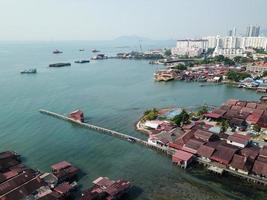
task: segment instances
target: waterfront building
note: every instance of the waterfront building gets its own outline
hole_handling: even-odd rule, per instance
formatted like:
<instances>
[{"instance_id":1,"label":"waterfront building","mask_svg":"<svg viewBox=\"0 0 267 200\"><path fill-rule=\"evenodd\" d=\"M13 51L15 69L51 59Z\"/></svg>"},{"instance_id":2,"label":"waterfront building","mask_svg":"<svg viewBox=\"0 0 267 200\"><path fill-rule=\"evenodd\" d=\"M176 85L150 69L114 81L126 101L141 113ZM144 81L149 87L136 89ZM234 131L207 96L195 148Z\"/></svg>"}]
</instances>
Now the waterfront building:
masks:
<instances>
[{"instance_id":1,"label":"waterfront building","mask_svg":"<svg viewBox=\"0 0 267 200\"><path fill-rule=\"evenodd\" d=\"M188 168L186 167L192 162L194 157L192 153L189 153L181 150L177 150L172 156L172 161L173 163L178 165L184 168Z\"/></svg>"},{"instance_id":2,"label":"waterfront building","mask_svg":"<svg viewBox=\"0 0 267 200\"><path fill-rule=\"evenodd\" d=\"M67 180L73 180L78 174L80 170L77 168L73 166L73 165L66 161L62 161L60 162L55 164L51 166L53 174L57 177L59 182L63 182Z\"/></svg>"},{"instance_id":3,"label":"waterfront building","mask_svg":"<svg viewBox=\"0 0 267 200\"><path fill-rule=\"evenodd\" d=\"M75 111L74 111L69 114L69 118L70 118L77 121L82 122L84 122L84 115L82 111L81 110L77 110Z\"/></svg>"},{"instance_id":4,"label":"waterfront building","mask_svg":"<svg viewBox=\"0 0 267 200\"><path fill-rule=\"evenodd\" d=\"M267 62L263 62L265 61L261 62L257 62L250 64L246 66L246 70L249 72L256 73L258 73L262 75L264 71L267 71Z\"/></svg>"},{"instance_id":5,"label":"waterfront building","mask_svg":"<svg viewBox=\"0 0 267 200\"><path fill-rule=\"evenodd\" d=\"M207 43L208 45L208 40L202 39L192 40L194 39L188 39L184 40L177 40L176 47L171 49L172 53L172 55L183 56L194 57L199 56L208 48Z\"/></svg>"},{"instance_id":6,"label":"waterfront building","mask_svg":"<svg viewBox=\"0 0 267 200\"><path fill-rule=\"evenodd\" d=\"M229 168L232 170L239 172L239 173L248 175L251 169L252 169L253 163L244 156L236 154L234 154L233 158L230 164L229 163Z\"/></svg>"},{"instance_id":7,"label":"waterfront building","mask_svg":"<svg viewBox=\"0 0 267 200\"><path fill-rule=\"evenodd\" d=\"M229 136L227 139L227 143L235 146L243 148L249 144L251 137L249 135L237 134L239 133L234 133L234 134Z\"/></svg>"},{"instance_id":8,"label":"waterfront building","mask_svg":"<svg viewBox=\"0 0 267 200\"><path fill-rule=\"evenodd\" d=\"M130 182L125 180L121 180L113 181L106 177L100 177L93 181L93 187L85 191L83 191L79 199L80 200L102 199L110 200L114 199L118 199L124 195L129 190L131 186Z\"/></svg>"},{"instance_id":9,"label":"waterfront building","mask_svg":"<svg viewBox=\"0 0 267 200\"><path fill-rule=\"evenodd\" d=\"M197 153L197 155L201 157L201 159L207 161L205 162L209 162L211 161L210 159L215 150L215 148L204 144L202 144L198 150Z\"/></svg>"},{"instance_id":10,"label":"waterfront building","mask_svg":"<svg viewBox=\"0 0 267 200\"><path fill-rule=\"evenodd\" d=\"M222 142L218 144L215 149L216 149L212 156L211 155L211 160L215 161L225 166L227 166L231 161L234 155L238 150L238 147Z\"/></svg>"}]
</instances>

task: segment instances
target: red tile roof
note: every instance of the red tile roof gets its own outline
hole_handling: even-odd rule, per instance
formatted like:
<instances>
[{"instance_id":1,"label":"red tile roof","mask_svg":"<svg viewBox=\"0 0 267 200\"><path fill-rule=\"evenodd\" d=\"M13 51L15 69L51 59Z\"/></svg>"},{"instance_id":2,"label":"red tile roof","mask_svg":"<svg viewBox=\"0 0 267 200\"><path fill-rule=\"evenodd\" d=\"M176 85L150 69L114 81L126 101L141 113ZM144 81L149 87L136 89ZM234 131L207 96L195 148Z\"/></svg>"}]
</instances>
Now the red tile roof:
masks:
<instances>
[{"instance_id":1,"label":"red tile roof","mask_svg":"<svg viewBox=\"0 0 267 200\"><path fill-rule=\"evenodd\" d=\"M267 146L264 146L264 147L260 149L259 155L262 157L267 158Z\"/></svg>"},{"instance_id":2,"label":"red tile roof","mask_svg":"<svg viewBox=\"0 0 267 200\"><path fill-rule=\"evenodd\" d=\"M191 159L193 156L193 154L180 150L177 150L173 156L172 155L173 160L183 161L187 161Z\"/></svg>"},{"instance_id":3,"label":"red tile roof","mask_svg":"<svg viewBox=\"0 0 267 200\"><path fill-rule=\"evenodd\" d=\"M255 102L248 102L246 106L248 108L256 109L257 105L257 103Z\"/></svg>"},{"instance_id":4,"label":"red tile roof","mask_svg":"<svg viewBox=\"0 0 267 200\"><path fill-rule=\"evenodd\" d=\"M183 146L182 150L195 154L200 146L204 143L203 141L195 139L191 139Z\"/></svg>"},{"instance_id":5,"label":"red tile roof","mask_svg":"<svg viewBox=\"0 0 267 200\"><path fill-rule=\"evenodd\" d=\"M249 172L252 166L248 163L246 157L241 155L235 154L234 154L233 158L230 164L230 166L236 169L239 169Z\"/></svg>"},{"instance_id":6,"label":"red tile roof","mask_svg":"<svg viewBox=\"0 0 267 200\"><path fill-rule=\"evenodd\" d=\"M244 135L236 133L233 133L235 134L229 136L227 140L241 144L245 145L250 141L251 137L250 135Z\"/></svg>"},{"instance_id":7,"label":"red tile roof","mask_svg":"<svg viewBox=\"0 0 267 200\"><path fill-rule=\"evenodd\" d=\"M213 133L209 131L198 129L194 132L194 134L195 138L200 139L204 141L210 141L208 140L212 137Z\"/></svg>"},{"instance_id":8,"label":"red tile roof","mask_svg":"<svg viewBox=\"0 0 267 200\"><path fill-rule=\"evenodd\" d=\"M219 144L216 148L216 149L212 156L211 155L211 159L223 164L227 165L228 164L229 164L232 159L232 158L236 151L237 153L238 148L231 145L223 144Z\"/></svg>"},{"instance_id":9,"label":"red tile roof","mask_svg":"<svg viewBox=\"0 0 267 200\"><path fill-rule=\"evenodd\" d=\"M265 162L261 162L263 161L256 160L253 167L252 172L253 172L258 175L267 177L267 163Z\"/></svg>"},{"instance_id":10,"label":"red tile roof","mask_svg":"<svg viewBox=\"0 0 267 200\"><path fill-rule=\"evenodd\" d=\"M63 182L63 183L54 188L54 191L58 192L60 194L66 194L72 190L73 188L74 187L67 182Z\"/></svg>"},{"instance_id":11,"label":"red tile roof","mask_svg":"<svg viewBox=\"0 0 267 200\"><path fill-rule=\"evenodd\" d=\"M239 101L235 99L230 99L226 101L225 104L226 105L231 105L229 106L235 105L237 105L235 104Z\"/></svg>"},{"instance_id":12,"label":"red tile roof","mask_svg":"<svg viewBox=\"0 0 267 200\"><path fill-rule=\"evenodd\" d=\"M251 124L257 124L258 123L260 119L262 114L253 112L252 114L247 117L246 121Z\"/></svg>"},{"instance_id":13,"label":"red tile roof","mask_svg":"<svg viewBox=\"0 0 267 200\"><path fill-rule=\"evenodd\" d=\"M215 150L215 148L208 146L207 146L203 144L202 144L198 150L197 153L199 156L204 156L202 157L210 158Z\"/></svg>"},{"instance_id":14,"label":"red tile roof","mask_svg":"<svg viewBox=\"0 0 267 200\"><path fill-rule=\"evenodd\" d=\"M67 168L71 166L72 166L69 162L65 161L61 161L61 162L55 164L51 166L52 169L57 171L60 170Z\"/></svg>"},{"instance_id":15,"label":"red tile roof","mask_svg":"<svg viewBox=\"0 0 267 200\"><path fill-rule=\"evenodd\" d=\"M249 147L246 147L240 150L240 154L246 157L252 159L250 160L255 160L259 154L260 149L257 147L247 146Z\"/></svg>"}]
</instances>

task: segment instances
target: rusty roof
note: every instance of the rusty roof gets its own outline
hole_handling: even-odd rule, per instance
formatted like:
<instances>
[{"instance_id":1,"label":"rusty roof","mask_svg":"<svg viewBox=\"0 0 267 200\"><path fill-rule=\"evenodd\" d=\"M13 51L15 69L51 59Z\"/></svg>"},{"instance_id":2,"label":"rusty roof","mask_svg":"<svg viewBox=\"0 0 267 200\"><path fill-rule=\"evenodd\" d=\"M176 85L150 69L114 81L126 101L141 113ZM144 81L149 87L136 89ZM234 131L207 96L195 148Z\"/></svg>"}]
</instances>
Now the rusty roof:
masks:
<instances>
[{"instance_id":1,"label":"rusty roof","mask_svg":"<svg viewBox=\"0 0 267 200\"><path fill-rule=\"evenodd\" d=\"M66 168L72 166L69 162L65 161L62 161L58 163L52 165L51 168L54 170L61 170Z\"/></svg>"},{"instance_id":2,"label":"rusty roof","mask_svg":"<svg viewBox=\"0 0 267 200\"><path fill-rule=\"evenodd\" d=\"M234 135L229 135L229 138L228 136L227 140L241 144L245 145L250 141L251 137L250 135L245 135L237 133L232 134Z\"/></svg>"},{"instance_id":3,"label":"rusty roof","mask_svg":"<svg viewBox=\"0 0 267 200\"><path fill-rule=\"evenodd\" d=\"M202 144L198 150L197 153L198 155L208 158L210 158L213 153L215 150L215 148L208 146L204 144Z\"/></svg>"}]
</instances>

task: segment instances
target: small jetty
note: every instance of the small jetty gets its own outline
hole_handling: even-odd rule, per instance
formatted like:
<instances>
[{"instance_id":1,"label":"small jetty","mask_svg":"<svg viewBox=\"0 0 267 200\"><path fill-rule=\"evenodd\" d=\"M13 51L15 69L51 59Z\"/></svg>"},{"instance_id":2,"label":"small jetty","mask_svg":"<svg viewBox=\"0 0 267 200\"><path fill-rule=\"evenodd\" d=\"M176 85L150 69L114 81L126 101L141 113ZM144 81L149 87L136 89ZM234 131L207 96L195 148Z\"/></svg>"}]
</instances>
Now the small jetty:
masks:
<instances>
[{"instance_id":1,"label":"small jetty","mask_svg":"<svg viewBox=\"0 0 267 200\"><path fill-rule=\"evenodd\" d=\"M37 69L26 69L28 70L24 70L19 73L23 74L36 74L37 73Z\"/></svg>"},{"instance_id":2,"label":"small jetty","mask_svg":"<svg viewBox=\"0 0 267 200\"><path fill-rule=\"evenodd\" d=\"M73 62L79 64L90 63L90 60L76 60L78 61L75 61Z\"/></svg>"},{"instance_id":3,"label":"small jetty","mask_svg":"<svg viewBox=\"0 0 267 200\"><path fill-rule=\"evenodd\" d=\"M71 63L56 63L54 64L50 64L49 67L56 67L54 68L58 67L56 68L61 67L71 66Z\"/></svg>"},{"instance_id":4,"label":"small jetty","mask_svg":"<svg viewBox=\"0 0 267 200\"><path fill-rule=\"evenodd\" d=\"M165 148L163 148L156 146L152 145L146 141L143 140L136 137L131 136L123 133L98 126L91 124L83 122L83 113L79 110L77 110L71 113L70 114L69 116L65 116L57 113L42 109L39 110L40 113L55 117L56 118L63 120L68 121L75 124L79 125L82 127L96 131L100 133L101 133L116 137L123 140L133 143L141 144L141 145L154 149L158 150L162 152L170 154Z\"/></svg>"}]
</instances>

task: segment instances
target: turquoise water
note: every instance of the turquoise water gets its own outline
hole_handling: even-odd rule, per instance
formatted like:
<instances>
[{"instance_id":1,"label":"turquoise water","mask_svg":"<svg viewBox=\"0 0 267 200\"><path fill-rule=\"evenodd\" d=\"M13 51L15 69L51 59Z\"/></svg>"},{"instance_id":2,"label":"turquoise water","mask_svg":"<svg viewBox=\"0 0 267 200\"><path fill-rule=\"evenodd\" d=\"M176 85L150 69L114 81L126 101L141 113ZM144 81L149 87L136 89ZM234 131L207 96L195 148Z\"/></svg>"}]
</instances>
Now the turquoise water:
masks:
<instances>
[{"instance_id":1,"label":"turquoise water","mask_svg":"<svg viewBox=\"0 0 267 200\"><path fill-rule=\"evenodd\" d=\"M14 150L23 155L27 165L45 171L50 170L50 165L61 160L68 160L80 168L85 173L80 182L84 188L90 186L92 180L100 176L107 176L114 179L119 178L129 179L136 186L130 194L130 199L261 199L267 198L267 192L258 186L252 186L234 177L219 177L197 168L187 171L178 168L172 165L170 159L161 154L149 149L75 126L63 121L40 114L37 110L41 108L65 114L78 108L84 111L88 121L92 123L128 134L144 138L145 136L135 131L134 124L142 114L144 110L155 107L200 105L204 103L219 105L228 98L253 99L257 100L260 96L252 91L228 87L223 85L206 87L201 87L196 83L175 82L163 83L157 83L153 81L153 72L162 66L149 65L147 61L119 60L114 59L99 61L93 61L88 64L74 64L70 67L51 69L47 67L51 62L73 62L74 60L90 58L92 54L89 50L96 47L109 55L129 49L116 48L116 44L108 43L70 42L26 43L0 43L0 151L8 150ZM37 68L38 72L36 75L20 75L20 71L28 68ZM55 55L51 53L56 48L63 50L63 54ZM80 47L87 50L83 52L79 52ZM133 49L139 47L129 47Z\"/></svg>"}]
</instances>

